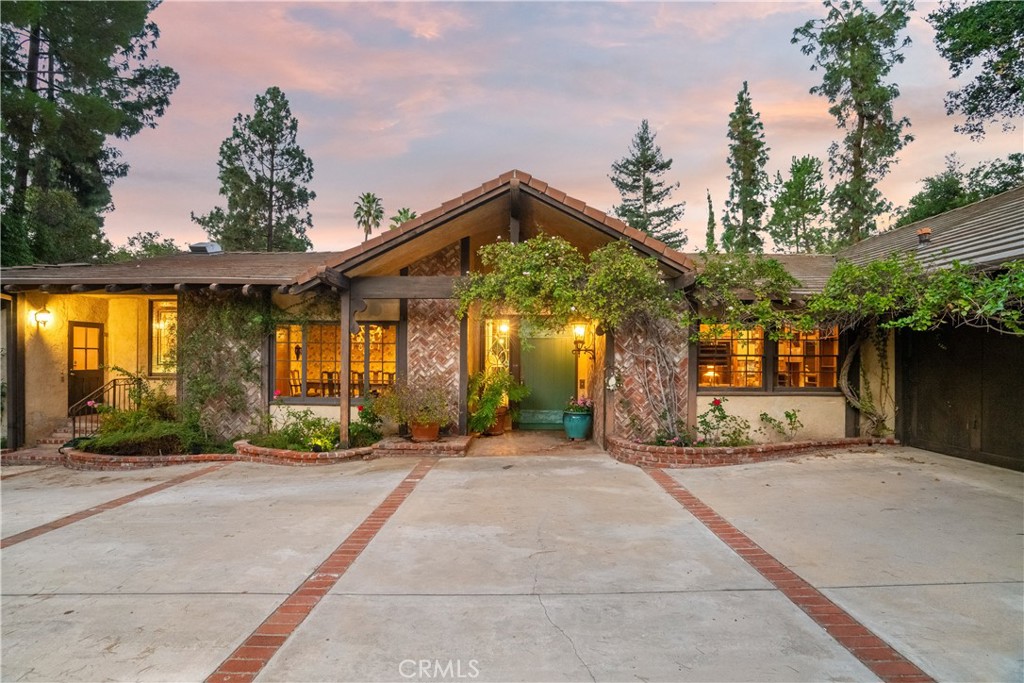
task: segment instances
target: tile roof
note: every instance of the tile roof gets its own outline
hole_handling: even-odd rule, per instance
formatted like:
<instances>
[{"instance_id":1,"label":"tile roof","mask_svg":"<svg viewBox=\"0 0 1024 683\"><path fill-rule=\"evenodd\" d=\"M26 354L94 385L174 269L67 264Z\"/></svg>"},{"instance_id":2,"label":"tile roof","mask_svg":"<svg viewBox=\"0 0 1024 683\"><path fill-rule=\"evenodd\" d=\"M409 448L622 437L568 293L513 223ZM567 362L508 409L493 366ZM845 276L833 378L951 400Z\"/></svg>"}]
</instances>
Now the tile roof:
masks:
<instances>
[{"instance_id":1,"label":"tile roof","mask_svg":"<svg viewBox=\"0 0 1024 683\"><path fill-rule=\"evenodd\" d=\"M899 252L913 252L928 265L938 267L949 265L953 261L984 266L997 266L1003 263L1024 258L1024 185L1006 192L954 210L872 236L840 252L839 257L861 264ZM918 239L918 229L930 228L930 241L923 244Z\"/></svg>"}]
</instances>

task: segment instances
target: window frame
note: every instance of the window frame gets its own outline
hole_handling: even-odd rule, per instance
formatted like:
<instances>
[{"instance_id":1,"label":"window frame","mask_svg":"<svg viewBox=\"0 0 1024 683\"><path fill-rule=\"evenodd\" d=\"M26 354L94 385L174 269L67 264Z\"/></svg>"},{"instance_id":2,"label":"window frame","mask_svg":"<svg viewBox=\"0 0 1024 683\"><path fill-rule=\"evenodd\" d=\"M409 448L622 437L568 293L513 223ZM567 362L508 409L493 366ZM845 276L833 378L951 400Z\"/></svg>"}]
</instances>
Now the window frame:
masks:
<instances>
[{"instance_id":1,"label":"window frame","mask_svg":"<svg viewBox=\"0 0 1024 683\"><path fill-rule=\"evenodd\" d=\"M155 354L156 335L154 335L154 327L155 323L154 314L158 306L173 306L175 323L174 333L172 341L176 346L177 340L177 329L178 301L174 299L149 299L147 307L147 377L172 378L178 376L177 358L175 357L174 372L162 372L156 371Z\"/></svg>"},{"instance_id":2,"label":"window frame","mask_svg":"<svg viewBox=\"0 0 1024 683\"><path fill-rule=\"evenodd\" d=\"M349 393L350 404L355 406L363 404L371 391L370 354L364 353L363 361L361 395L353 396L351 392L352 385L350 376L353 358L349 358L349 366L346 370L346 380L344 384ZM400 368L399 363L401 339L401 324L397 321L357 320L356 322L365 338L369 337L369 328L374 325L382 328L393 327L395 331L395 370L394 374L396 383L400 376Z\"/></svg>"},{"instance_id":3,"label":"window frame","mask_svg":"<svg viewBox=\"0 0 1024 683\"><path fill-rule=\"evenodd\" d=\"M691 370L698 395L788 395L811 396L834 396L843 394L839 384L839 376L847 350L848 342L847 333L837 332L836 383L834 387L815 387L781 386L778 382L779 341L773 339L762 328L762 386L757 388L730 386L701 386L700 381L700 340L693 344L692 353Z\"/></svg>"}]
</instances>

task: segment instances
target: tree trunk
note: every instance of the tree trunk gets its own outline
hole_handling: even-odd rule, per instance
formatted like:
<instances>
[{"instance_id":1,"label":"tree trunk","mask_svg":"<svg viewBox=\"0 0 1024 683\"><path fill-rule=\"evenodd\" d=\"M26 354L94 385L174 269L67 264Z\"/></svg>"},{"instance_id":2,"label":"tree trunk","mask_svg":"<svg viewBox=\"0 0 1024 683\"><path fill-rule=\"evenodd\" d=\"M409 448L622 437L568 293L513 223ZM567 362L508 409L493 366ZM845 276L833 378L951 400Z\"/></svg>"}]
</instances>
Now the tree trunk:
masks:
<instances>
[{"instance_id":1,"label":"tree trunk","mask_svg":"<svg viewBox=\"0 0 1024 683\"><path fill-rule=\"evenodd\" d=\"M860 396L851 385L849 375L854 359L857 358L863 343L870 337L871 328L861 327L847 351L839 375L839 386L849 404L856 410L869 422L872 435L879 435L886 430L886 416L873 405L865 405Z\"/></svg>"}]
</instances>

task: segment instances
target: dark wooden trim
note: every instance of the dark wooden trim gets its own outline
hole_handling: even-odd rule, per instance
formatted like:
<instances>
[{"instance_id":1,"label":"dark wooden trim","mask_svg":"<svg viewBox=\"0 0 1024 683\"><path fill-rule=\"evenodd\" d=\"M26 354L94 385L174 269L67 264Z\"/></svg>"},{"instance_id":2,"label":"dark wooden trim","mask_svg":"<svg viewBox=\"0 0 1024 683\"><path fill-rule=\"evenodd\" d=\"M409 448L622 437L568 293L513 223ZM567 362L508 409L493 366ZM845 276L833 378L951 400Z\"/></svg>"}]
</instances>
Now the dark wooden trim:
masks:
<instances>
[{"instance_id":1,"label":"dark wooden trim","mask_svg":"<svg viewBox=\"0 0 1024 683\"><path fill-rule=\"evenodd\" d=\"M67 285L50 284L40 285L39 289L44 292L52 294L60 294L72 292L71 286Z\"/></svg>"},{"instance_id":2,"label":"dark wooden trim","mask_svg":"<svg viewBox=\"0 0 1024 683\"><path fill-rule=\"evenodd\" d=\"M617 392L622 388L617 386L615 391L608 389L608 380L615 376L615 358L616 354L613 330L606 330L605 335L604 377L602 389L604 396L603 406L604 410L603 431L604 430L602 447L607 443L607 439L615 434L615 414L617 399Z\"/></svg>"},{"instance_id":3,"label":"dark wooden trim","mask_svg":"<svg viewBox=\"0 0 1024 683\"><path fill-rule=\"evenodd\" d=\"M351 292L353 297L364 299L388 299L392 298L419 299L449 299L453 297L454 282L457 278L450 276L381 276L377 277L359 277L351 280Z\"/></svg>"},{"instance_id":4,"label":"dark wooden trim","mask_svg":"<svg viewBox=\"0 0 1024 683\"><path fill-rule=\"evenodd\" d=\"M25 444L25 335L24 326L20 316L23 307L19 304L20 296L3 299L5 313L8 317L7 322L7 337L4 344L8 351L6 361L9 380L7 399L9 411L7 429L8 448L17 448Z\"/></svg>"},{"instance_id":5,"label":"dark wooden trim","mask_svg":"<svg viewBox=\"0 0 1024 683\"><path fill-rule=\"evenodd\" d=\"M3 286L3 291L9 294L14 294L37 290L39 286L33 285L24 285L8 284Z\"/></svg>"},{"instance_id":6,"label":"dark wooden trim","mask_svg":"<svg viewBox=\"0 0 1024 683\"><path fill-rule=\"evenodd\" d=\"M686 426L693 428L697 426L697 404L699 377L699 342L693 341L695 329L693 325L686 327L688 352L687 397Z\"/></svg>"},{"instance_id":7,"label":"dark wooden trim","mask_svg":"<svg viewBox=\"0 0 1024 683\"><path fill-rule=\"evenodd\" d=\"M408 342L409 334L408 311L408 300L404 298L399 298L399 317L397 333L396 368L397 377L403 381L408 378ZM408 270L407 268L400 271L403 275L407 274Z\"/></svg>"},{"instance_id":8,"label":"dark wooden trim","mask_svg":"<svg viewBox=\"0 0 1024 683\"><path fill-rule=\"evenodd\" d=\"M172 286L167 284L160 284L150 283L142 285L142 291L149 294L166 294L173 293L174 290ZM75 285L72 289L72 291L89 291L99 286L85 285ZM75 289L80 287L83 289Z\"/></svg>"},{"instance_id":9,"label":"dark wooden trim","mask_svg":"<svg viewBox=\"0 0 1024 683\"><path fill-rule=\"evenodd\" d=\"M339 427L340 441L348 447L351 404L350 393L351 369L351 335L350 326L354 316L351 304L351 292L347 290L340 293L341 345L341 365L339 376L341 386L339 390Z\"/></svg>"}]
</instances>

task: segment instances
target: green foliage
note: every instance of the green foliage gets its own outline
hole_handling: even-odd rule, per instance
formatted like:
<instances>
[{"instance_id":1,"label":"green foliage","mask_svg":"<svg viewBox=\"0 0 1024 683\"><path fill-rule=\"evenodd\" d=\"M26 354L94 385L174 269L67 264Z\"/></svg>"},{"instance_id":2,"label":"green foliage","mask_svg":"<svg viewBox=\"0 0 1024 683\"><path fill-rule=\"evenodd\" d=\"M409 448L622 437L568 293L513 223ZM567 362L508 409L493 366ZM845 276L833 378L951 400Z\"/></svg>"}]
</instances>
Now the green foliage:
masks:
<instances>
[{"instance_id":1,"label":"green foliage","mask_svg":"<svg viewBox=\"0 0 1024 683\"><path fill-rule=\"evenodd\" d=\"M162 238L158 231L147 231L137 233L127 238L126 244L116 249L110 256L110 261L119 262L176 254L184 251L174 242L173 238Z\"/></svg>"},{"instance_id":2,"label":"green foliage","mask_svg":"<svg viewBox=\"0 0 1024 683\"><path fill-rule=\"evenodd\" d=\"M262 433L249 436L249 442L257 446L306 452L319 452L328 451L339 447L339 425L337 421L317 416L309 409L298 411L286 408L282 421L276 426Z\"/></svg>"},{"instance_id":3,"label":"green foliage","mask_svg":"<svg viewBox=\"0 0 1024 683\"><path fill-rule=\"evenodd\" d=\"M470 413L468 424L469 430L475 432L483 432L495 424L499 407L503 405L506 398L512 406L529 395L531 389L517 381L505 368L493 368L488 372L481 371L473 374L468 380L468 409Z\"/></svg>"},{"instance_id":4,"label":"green foliage","mask_svg":"<svg viewBox=\"0 0 1024 683\"><path fill-rule=\"evenodd\" d=\"M664 159L660 148L655 142L656 134L651 131L646 118L632 139L627 156L613 163L610 178L622 197L622 203L614 207L614 213L631 227L646 233L674 248L683 246L687 239L685 232L671 228L683 215L685 202L666 205L673 191L679 187L679 183L668 184L660 177L672 168L672 158Z\"/></svg>"},{"instance_id":5,"label":"green foliage","mask_svg":"<svg viewBox=\"0 0 1024 683\"><path fill-rule=\"evenodd\" d=\"M179 83L176 71L149 61L148 52L155 47L160 31L147 17L157 2L64 2L15 1L3 3L1 93L3 139L2 188L3 266L54 259L53 254L32 252L33 243L44 249L62 249L64 235L36 233L45 224L27 210L29 188L42 194L31 201L59 205L61 213L73 219L75 233L87 228L99 238L78 242L78 247L103 247L101 214L110 208L110 185L129 171L118 150L107 142L111 136L126 140L147 127L153 127L168 105L170 96ZM82 250L72 260L83 261L104 253ZM64 192L71 196L78 210L67 208Z\"/></svg>"},{"instance_id":6,"label":"green foliage","mask_svg":"<svg viewBox=\"0 0 1024 683\"><path fill-rule=\"evenodd\" d=\"M1002 270L988 273L957 262L943 269L926 270L914 256L897 254L865 265L858 265L845 261L840 261L821 292L809 299L804 318L818 325L837 325L841 331L861 325L877 326L883 329L906 328L918 331L932 329L944 324L979 326L1015 334L1024 334L1024 262L1012 261Z\"/></svg>"},{"instance_id":7,"label":"green foliage","mask_svg":"<svg viewBox=\"0 0 1024 683\"><path fill-rule=\"evenodd\" d=\"M62 189L42 190L36 187L29 187L25 194L25 220L34 261L38 263L63 263L102 260L109 254L112 245L103 237L102 220L95 211L83 208L70 191Z\"/></svg>"},{"instance_id":8,"label":"green foliage","mask_svg":"<svg viewBox=\"0 0 1024 683\"><path fill-rule=\"evenodd\" d=\"M877 186L888 172L898 152L913 139L905 130L910 124L907 118L895 118L892 105L899 94L898 86L884 81L894 66L904 61L903 49L911 43L909 37L901 37L913 8L912 0L881 0L881 14L869 11L861 0L825 0L826 18L809 21L794 31L792 43L804 42L800 51L815 58L812 69L823 68L823 82L809 91L826 97L831 105L829 111L845 134L842 142L834 142L830 148L830 175L837 180L829 199L835 233L834 242L855 243L876 230L876 217L890 208Z\"/></svg>"},{"instance_id":9,"label":"green foliage","mask_svg":"<svg viewBox=\"0 0 1024 683\"><path fill-rule=\"evenodd\" d=\"M765 143L763 127L759 113L753 110L747 83L745 80L742 89L738 92L736 106L729 119L728 134L729 144L730 189L723 218L722 246L724 251L735 253L761 252L764 242L760 235L762 228L762 219L766 210L766 198L769 181L765 169L768 159L768 148Z\"/></svg>"},{"instance_id":10,"label":"green foliage","mask_svg":"<svg viewBox=\"0 0 1024 683\"><path fill-rule=\"evenodd\" d=\"M368 398L358 409L358 420L349 424L349 448L357 448L371 445L382 439L382 419L376 411L374 398Z\"/></svg>"},{"instance_id":11,"label":"green foliage","mask_svg":"<svg viewBox=\"0 0 1024 683\"><path fill-rule=\"evenodd\" d=\"M443 428L452 422L452 409L445 387L444 379L439 377L421 379L415 383L400 381L380 394L375 400L374 407L378 415L392 420L398 424L438 424Z\"/></svg>"},{"instance_id":12,"label":"green foliage","mask_svg":"<svg viewBox=\"0 0 1024 683\"><path fill-rule=\"evenodd\" d=\"M766 435L771 431L785 438L787 441L792 439L798 431L804 427L803 423L799 419L799 411L795 409L784 411L784 416L785 422L773 417L766 412L761 412L759 416L760 421L764 424L764 427L758 428L758 432Z\"/></svg>"},{"instance_id":13,"label":"green foliage","mask_svg":"<svg viewBox=\"0 0 1024 683\"><path fill-rule=\"evenodd\" d=\"M481 247L479 255L485 271L472 273L456 285L460 317L466 315L471 305L480 303L483 317L494 317L514 310L530 325L540 329L562 329L573 320L583 317L594 319L607 330L616 329L631 317L639 315L667 315L672 302L655 261L639 255L624 241L613 242L592 252L588 263L575 247L563 239L542 234L521 243L498 242Z\"/></svg>"},{"instance_id":14,"label":"green foliage","mask_svg":"<svg viewBox=\"0 0 1024 683\"><path fill-rule=\"evenodd\" d=\"M724 407L727 398L713 398L710 407L698 416L696 429L698 437L693 445L702 446L742 446L752 443L749 433L750 425L748 421L737 416L728 415Z\"/></svg>"},{"instance_id":15,"label":"green foliage","mask_svg":"<svg viewBox=\"0 0 1024 683\"><path fill-rule=\"evenodd\" d=\"M356 209L353 214L358 226L364 231L364 241L369 239L373 231L379 228L384 214L383 206L381 199L371 192L366 192L361 194L355 204Z\"/></svg>"},{"instance_id":16,"label":"green foliage","mask_svg":"<svg viewBox=\"0 0 1024 683\"><path fill-rule=\"evenodd\" d=\"M212 239L229 251L307 251L312 245L305 232L313 225L307 205L317 196L305 186L313 179L313 164L297 142L298 119L292 114L286 95L275 85L255 98L253 115L238 113L234 120L231 135L221 143L218 165L221 186L219 193L227 199L227 208L216 207L203 217L192 214L192 220L204 228Z\"/></svg>"},{"instance_id":17,"label":"green foliage","mask_svg":"<svg viewBox=\"0 0 1024 683\"><path fill-rule=\"evenodd\" d=\"M966 121L953 127L958 132L968 134L975 140L984 137L985 126L1001 122L1003 131L1014 130L1014 120L1024 117L1024 57L1021 52L1024 41L1024 4L1018 1L965 3L959 0L948 0L926 18L936 31L935 42L940 54L948 60L953 78L958 78L966 72L975 74L972 80L960 89L948 92L945 101L947 114L964 114Z\"/></svg>"},{"instance_id":18,"label":"green foliage","mask_svg":"<svg viewBox=\"0 0 1024 683\"><path fill-rule=\"evenodd\" d=\"M391 224L388 229L395 229L399 227L404 223L413 220L417 217L417 212L407 207L402 207L389 219Z\"/></svg>"},{"instance_id":19,"label":"green foliage","mask_svg":"<svg viewBox=\"0 0 1024 683\"><path fill-rule=\"evenodd\" d=\"M707 188L707 196L708 218L705 240L705 251L708 253L715 253L717 249L715 232L716 228L714 212L710 190Z\"/></svg>"},{"instance_id":20,"label":"green foliage","mask_svg":"<svg viewBox=\"0 0 1024 683\"><path fill-rule=\"evenodd\" d=\"M1024 153L1012 153L1006 158L982 163L966 172L955 153L946 156L946 170L936 175L923 179L923 189L913 196L895 224L896 227L923 220L947 211L964 206L1011 189L1024 183Z\"/></svg>"},{"instance_id":21,"label":"green foliage","mask_svg":"<svg viewBox=\"0 0 1024 683\"><path fill-rule=\"evenodd\" d=\"M719 325L733 329L761 326L770 331L776 330L789 323L792 316L789 308L793 302L792 289L799 284L778 261L760 254L708 254L703 257L703 266L690 296L694 306L683 314L681 323L695 328L701 324Z\"/></svg>"},{"instance_id":22,"label":"green foliage","mask_svg":"<svg viewBox=\"0 0 1024 683\"><path fill-rule=\"evenodd\" d=\"M790 250L796 253L814 253L823 250L827 243L826 228L823 224L823 210L827 193L823 178L821 161L816 157L808 155L798 158L793 156L788 179L784 180L781 173L777 173L775 181L776 192L772 202L772 216L766 228L779 251Z\"/></svg>"}]
</instances>

